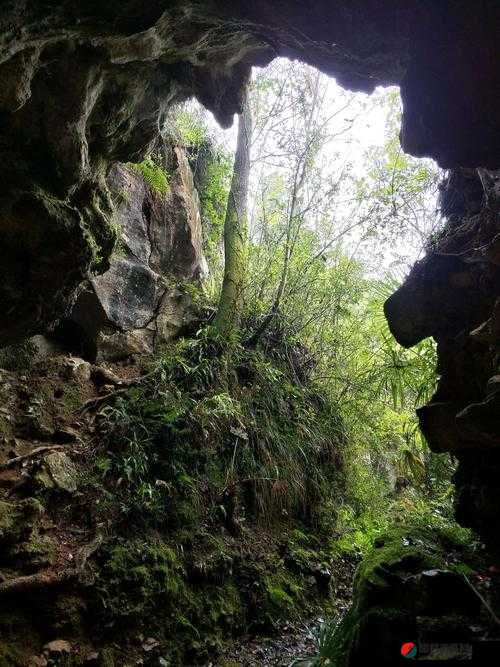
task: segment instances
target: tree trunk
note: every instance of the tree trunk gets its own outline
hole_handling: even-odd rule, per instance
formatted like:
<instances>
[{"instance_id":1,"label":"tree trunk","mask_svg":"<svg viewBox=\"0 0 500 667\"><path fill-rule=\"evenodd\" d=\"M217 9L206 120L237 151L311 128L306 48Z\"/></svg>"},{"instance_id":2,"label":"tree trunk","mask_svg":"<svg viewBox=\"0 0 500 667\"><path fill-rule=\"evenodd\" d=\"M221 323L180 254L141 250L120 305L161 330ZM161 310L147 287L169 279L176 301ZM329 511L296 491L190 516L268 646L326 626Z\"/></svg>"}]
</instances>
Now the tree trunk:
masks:
<instances>
[{"instance_id":1,"label":"tree trunk","mask_svg":"<svg viewBox=\"0 0 500 667\"><path fill-rule=\"evenodd\" d=\"M305 125L306 145L302 153L297 156L295 169L293 177L293 185L287 221L286 236L283 265L279 284L270 310L256 330L246 342L247 346L252 347L256 346L260 339L273 322L279 310L285 291L288 278L290 263L299 231L300 222L296 218L301 216L297 210L302 189L306 180L308 169L308 161L310 157L312 139L311 135L314 113L316 109L319 92L320 73L316 72L312 101ZM314 128L312 134L314 135Z\"/></svg>"},{"instance_id":2,"label":"tree trunk","mask_svg":"<svg viewBox=\"0 0 500 667\"><path fill-rule=\"evenodd\" d=\"M239 117L238 135L233 174L226 212L224 231L225 262L223 283L217 313L213 324L221 334L226 335L238 327L241 314L242 301L246 269L247 247L247 205L250 164L250 151L252 127L252 120L247 91L245 91L242 113Z\"/></svg>"}]
</instances>

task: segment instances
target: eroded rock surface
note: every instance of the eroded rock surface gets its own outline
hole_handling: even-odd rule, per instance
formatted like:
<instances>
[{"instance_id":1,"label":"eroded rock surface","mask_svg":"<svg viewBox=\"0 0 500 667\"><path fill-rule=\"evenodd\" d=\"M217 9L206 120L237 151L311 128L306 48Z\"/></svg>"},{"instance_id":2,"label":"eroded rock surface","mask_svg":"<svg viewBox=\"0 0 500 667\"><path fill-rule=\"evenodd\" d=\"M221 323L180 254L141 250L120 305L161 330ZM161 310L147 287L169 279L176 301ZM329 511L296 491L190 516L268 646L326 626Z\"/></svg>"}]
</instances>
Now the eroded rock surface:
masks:
<instances>
[{"instance_id":1,"label":"eroded rock surface","mask_svg":"<svg viewBox=\"0 0 500 667\"><path fill-rule=\"evenodd\" d=\"M420 660L445 661L471 660L473 642L496 635L488 613L477 594L484 600L492 598L499 582L484 574L485 564L471 546L467 548L457 535L428 526L400 526L378 540L375 547L358 568L354 582L353 605L337 629L333 642L333 663L339 667L360 667L368 663L381 664L391 667L402 664L401 648L407 641L413 644ZM465 570L474 581L473 588L468 578L461 573ZM487 664L474 660L473 665ZM482 571L481 576L474 568Z\"/></svg>"},{"instance_id":2,"label":"eroded rock surface","mask_svg":"<svg viewBox=\"0 0 500 667\"><path fill-rule=\"evenodd\" d=\"M198 196L187 159L181 147L173 147L168 165L170 175L168 193L157 192L133 167L117 164L111 170L108 180L115 197L119 200L115 217L118 227L119 241L115 252L110 260L110 268L103 274L92 278L82 289L70 314L63 326L76 325L85 342L87 354L94 359L114 359L137 353L151 353L157 344L167 341L176 334L189 317L190 298L180 283L199 281L206 269L202 251L202 232Z\"/></svg>"},{"instance_id":3,"label":"eroded rock surface","mask_svg":"<svg viewBox=\"0 0 500 667\"><path fill-rule=\"evenodd\" d=\"M415 266L405 283L386 303L385 310L392 331L402 345L411 346L426 336L433 336L437 342L439 381L438 389L431 403L418 410L421 427L432 449L437 452L450 452L458 458L459 464L455 480L457 487L457 516L461 522L477 530L491 546L500 546L496 518L500 504L500 397L498 381L500 354L500 173L490 171L454 170L442 187L441 206L448 219L446 227L425 258Z\"/></svg>"}]
</instances>

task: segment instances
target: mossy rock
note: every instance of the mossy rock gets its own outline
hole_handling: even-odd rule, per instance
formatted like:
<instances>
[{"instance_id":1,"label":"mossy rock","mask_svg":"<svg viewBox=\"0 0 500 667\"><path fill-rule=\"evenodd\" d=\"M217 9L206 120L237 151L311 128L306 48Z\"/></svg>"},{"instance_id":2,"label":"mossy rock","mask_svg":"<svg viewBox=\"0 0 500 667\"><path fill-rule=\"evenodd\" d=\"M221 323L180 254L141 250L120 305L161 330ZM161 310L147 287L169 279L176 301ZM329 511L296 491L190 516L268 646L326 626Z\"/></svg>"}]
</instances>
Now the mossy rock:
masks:
<instances>
[{"instance_id":1,"label":"mossy rock","mask_svg":"<svg viewBox=\"0 0 500 667\"><path fill-rule=\"evenodd\" d=\"M400 646L407 641L418 641L418 618L423 615L452 614L457 607L473 615L479 612L479 604L461 576L450 568L450 560L455 556L450 546L453 542L455 550L465 549L459 535L454 536L436 529L417 527L396 529L376 542L376 546L361 563L355 575L352 607L335 632L332 658L336 667L356 667L368 664L400 665Z\"/></svg>"},{"instance_id":2,"label":"mossy rock","mask_svg":"<svg viewBox=\"0 0 500 667\"><path fill-rule=\"evenodd\" d=\"M28 339L20 343L0 349L0 368L10 371L26 371L30 369L36 354L36 348L32 341Z\"/></svg>"},{"instance_id":3,"label":"mossy rock","mask_svg":"<svg viewBox=\"0 0 500 667\"><path fill-rule=\"evenodd\" d=\"M67 455L62 452L53 452L44 459L41 469L37 473L36 478L40 485L47 489L56 489L70 493L74 493L77 489L78 485L78 472L75 465Z\"/></svg>"},{"instance_id":4,"label":"mossy rock","mask_svg":"<svg viewBox=\"0 0 500 667\"><path fill-rule=\"evenodd\" d=\"M17 533L16 518L16 514L14 510L14 504L0 501L0 543L3 542L10 541Z\"/></svg>"},{"instance_id":5,"label":"mossy rock","mask_svg":"<svg viewBox=\"0 0 500 667\"><path fill-rule=\"evenodd\" d=\"M13 544L20 540L22 535L30 532L36 525L40 516L43 512L43 507L38 500L31 498L18 502L12 502L0 501L0 544Z\"/></svg>"},{"instance_id":6,"label":"mossy rock","mask_svg":"<svg viewBox=\"0 0 500 667\"><path fill-rule=\"evenodd\" d=\"M22 560L24 566L30 570L35 571L41 568L54 564L56 557L56 545L53 539L47 535L41 535L36 528L32 533L28 541L21 544L16 550L16 556Z\"/></svg>"}]
</instances>

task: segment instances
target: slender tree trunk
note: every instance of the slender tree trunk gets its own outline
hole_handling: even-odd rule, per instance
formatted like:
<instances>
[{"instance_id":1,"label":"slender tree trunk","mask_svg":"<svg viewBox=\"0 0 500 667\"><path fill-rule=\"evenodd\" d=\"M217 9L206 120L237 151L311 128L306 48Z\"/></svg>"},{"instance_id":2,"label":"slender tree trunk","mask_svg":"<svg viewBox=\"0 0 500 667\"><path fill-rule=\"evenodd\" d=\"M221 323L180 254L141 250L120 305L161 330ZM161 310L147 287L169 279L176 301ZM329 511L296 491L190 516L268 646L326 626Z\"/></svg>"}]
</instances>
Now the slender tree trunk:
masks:
<instances>
[{"instance_id":1,"label":"slender tree trunk","mask_svg":"<svg viewBox=\"0 0 500 667\"><path fill-rule=\"evenodd\" d=\"M298 234L300 230L296 225L297 209L302 189L306 180L308 168L308 162L311 149L311 129L318 99L320 75L318 71L314 81L314 88L312 102L305 124L306 144L304 151L297 158L293 181L293 188L287 222L286 236L283 265L280 280L271 308L257 329L245 343L251 347L256 346L262 336L273 322L278 312L284 295L289 273L289 268Z\"/></svg>"},{"instance_id":2,"label":"slender tree trunk","mask_svg":"<svg viewBox=\"0 0 500 667\"><path fill-rule=\"evenodd\" d=\"M297 201L299 191L303 183L305 173L305 169L302 165L302 173L300 179L298 173L298 166L295 174L294 185L290 210L287 222L286 236L284 254L283 266L279 283L271 308L259 326L245 344L252 347L256 345L262 336L269 327L278 313L282 298L284 294L289 272L289 266L293 250L293 238L292 240L293 225L295 221Z\"/></svg>"},{"instance_id":3,"label":"slender tree trunk","mask_svg":"<svg viewBox=\"0 0 500 667\"><path fill-rule=\"evenodd\" d=\"M248 225L247 224L247 205L250 168L250 152L252 128L252 120L248 97L248 91L245 91L242 113L239 117L238 135L233 174L226 212L224 227L224 238L225 262L223 283L217 313L213 325L223 334L227 334L238 327L241 314L242 301L246 270Z\"/></svg>"}]
</instances>

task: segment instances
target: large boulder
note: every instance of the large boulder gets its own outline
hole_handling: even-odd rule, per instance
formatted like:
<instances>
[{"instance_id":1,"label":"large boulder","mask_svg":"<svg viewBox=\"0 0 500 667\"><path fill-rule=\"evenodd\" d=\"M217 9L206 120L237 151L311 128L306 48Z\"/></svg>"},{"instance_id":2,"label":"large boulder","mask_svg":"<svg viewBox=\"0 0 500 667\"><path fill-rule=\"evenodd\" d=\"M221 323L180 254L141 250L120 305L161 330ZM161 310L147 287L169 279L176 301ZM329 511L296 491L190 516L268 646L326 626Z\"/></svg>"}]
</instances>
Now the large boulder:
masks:
<instances>
[{"instance_id":1,"label":"large boulder","mask_svg":"<svg viewBox=\"0 0 500 667\"><path fill-rule=\"evenodd\" d=\"M132 166L116 163L108 177L109 185L117 200L118 243L107 272L92 278L84 285L68 318L62 325L62 334L73 326L72 334L82 338L88 356L98 360L119 358L135 353L151 353L159 343L167 341L178 332L190 315L191 298L182 285L187 282L199 282L206 270L202 250L202 233L198 194L194 186L192 173L184 151L179 147L174 147L168 160L170 176L168 190L162 193L145 180L141 172Z\"/></svg>"},{"instance_id":2,"label":"large boulder","mask_svg":"<svg viewBox=\"0 0 500 667\"><path fill-rule=\"evenodd\" d=\"M377 539L375 546L359 566L355 576L352 607L337 628L331 642L331 663L338 667L360 667L369 664L396 667L404 663L401 652L404 644L411 643L421 660L464 660L464 643L487 636L488 626L481 614L481 602L464 577L461 571L473 572L471 565L485 567L475 559L473 548L464 546L468 536L422 525L423 526L394 527L386 536Z\"/></svg>"}]
</instances>

